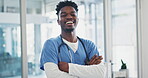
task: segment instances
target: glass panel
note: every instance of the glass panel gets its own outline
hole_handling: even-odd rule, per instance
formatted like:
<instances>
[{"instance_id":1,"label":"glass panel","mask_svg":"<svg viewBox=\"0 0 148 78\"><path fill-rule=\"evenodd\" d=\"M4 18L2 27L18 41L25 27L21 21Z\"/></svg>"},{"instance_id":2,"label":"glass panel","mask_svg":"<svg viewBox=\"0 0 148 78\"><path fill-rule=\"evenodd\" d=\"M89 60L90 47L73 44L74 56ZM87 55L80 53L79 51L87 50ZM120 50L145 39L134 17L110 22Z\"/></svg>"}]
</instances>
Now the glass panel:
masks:
<instances>
[{"instance_id":1,"label":"glass panel","mask_svg":"<svg viewBox=\"0 0 148 78\"><path fill-rule=\"evenodd\" d=\"M78 12L79 16L78 14L79 18L79 22L77 28L77 35L83 38L84 38L88 39L92 41L96 44L101 55L103 55L104 58L104 31L102 30L104 30L103 26L104 28L103 21L104 21L103 16L103 0L98 0L96 1L88 1L79 3L77 4L80 4L79 7L79 14ZM83 31L81 30L84 29Z\"/></svg>"},{"instance_id":2,"label":"glass panel","mask_svg":"<svg viewBox=\"0 0 148 78\"><path fill-rule=\"evenodd\" d=\"M48 23L47 21L47 17L42 15L45 15L43 11L44 11L43 2L45 0L26 0L26 6L27 4L26 8L27 12L26 16L27 20L26 18L27 25L26 26L27 42L27 49L28 65L28 78L46 78L46 77L42 70L40 70L40 63L39 59L41 51L41 25L44 24Z\"/></svg>"},{"instance_id":3,"label":"glass panel","mask_svg":"<svg viewBox=\"0 0 148 78\"><path fill-rule=\"evenodd\" d=\"M114 63L113 67L113 71L115 72L119 71L120 68L121 70L121 64L122 66L121 60L122 58L123 62L125 62L129 73L128 74L130 78L138 78L137 73L137 44L136 40L137 42L136 31L136 4L135 0L112 0L112 34L113 40L112 38L113 46L112 44L113 50L113 63Z\"/></svg>"},{"instance_id":4,"label":"glass panel","mask_svg":"<svg viewBox=\"0 0 148 78\"><path fill-rule=\"evenodd\" d=\"M0 78L21 78L21 48L20 30L20 14L19 10L20 8L19 4L19 0L12 1L10 0L0 0Z\"/></svg>"}]
</instances>

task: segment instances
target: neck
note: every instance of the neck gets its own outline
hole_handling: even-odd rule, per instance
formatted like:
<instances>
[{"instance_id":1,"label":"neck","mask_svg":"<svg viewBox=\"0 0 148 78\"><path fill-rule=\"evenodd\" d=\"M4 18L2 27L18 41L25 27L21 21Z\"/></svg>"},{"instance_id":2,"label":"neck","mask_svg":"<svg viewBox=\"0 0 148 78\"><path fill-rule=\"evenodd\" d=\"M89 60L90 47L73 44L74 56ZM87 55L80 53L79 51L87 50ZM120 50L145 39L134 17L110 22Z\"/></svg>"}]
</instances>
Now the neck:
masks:
<instances>
[{"instance_id":1,"label":"neck","mask_svg":"<svg viewBox=\"0 0 148 78\"><path fill-rule=\"evenodd\" d=\"M68 41L73 43L77 42L77 37L75 33L75 32L68 33L62 32L61 34L62 38L63 38Z\"/></svg>"}]
</instances>

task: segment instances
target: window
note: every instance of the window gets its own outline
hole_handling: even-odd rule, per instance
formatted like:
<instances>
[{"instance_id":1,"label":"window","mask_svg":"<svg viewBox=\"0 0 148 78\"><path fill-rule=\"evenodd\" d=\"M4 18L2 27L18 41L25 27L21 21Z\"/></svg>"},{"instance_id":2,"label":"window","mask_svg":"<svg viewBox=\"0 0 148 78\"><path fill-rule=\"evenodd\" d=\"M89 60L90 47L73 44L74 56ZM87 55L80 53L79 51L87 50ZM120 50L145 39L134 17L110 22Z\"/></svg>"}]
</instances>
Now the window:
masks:
<instances>
[{"instance_id":1,"label":"window","mask_svg":"<svg viewBox=\"0 0 148 78\"><path fill-rule=\"evenodd\" d=\"M21 64L21 41L20 36L21 38L20 33L20 13L18 12L19 6L19 1L16 1L10 4L13 5L14 3L17 7L17 11L16 12L15 8L9 8L9 11L11 11L11 14L7 13L6 8L5 9L3 8L5 4L5 7L11 6L10 5L6 3L8 2L5 0L0 0L1 3L0 4L1 11L0 16L0 78L5 78L10 77L10 78L14 76L15 77L21 78L21 67L22 69ZM15 12L15 14L12 14L12 12Z\"/></svg>"},{"instance_id":2,"label":"window","mask_svg":"<svg viewBox=\"0 0 148 78\"><path fill-rule=\"evenodd\" d=\"M113 71L119 71L120 67L121 69L122 62L121 64L121 59L125 62L129 71L129 77L132 78L138 78L137 73L137 42L136 35L137 37L136 28L136 4L135 0L112 0L112 44L113 60Z\"/></svg>"},{"instance_id":3,"label":"window","mask_svg":"<svg viewBox=\"0 0 148 78\"><path fill-rule=\"evenodd\" d=\"M40 58L41 50L45 41L50 38L53 37L60 35L60 26L58 26L57 21L57 16L55 10L55 8L57 4L60 0L26 0L26 23L27 45L27 56L25 56L29 59L27 60L28 68L28 78L46 78L45 72L41 70L40 69ZM125 62L129 71L129 77L136 78L138 78L137 74L137 53L136 20L136 4L135 0L111 0L111 12L112 10L111 17L111 29L112 43L111 47L112 47L113 72L119 71L121 67L121 59ZM20 11L19 0L0 0L0 65L4 65L0 67L0 78L2 77L17 78L21 78L22 74L21 71L23 67L21 67L21 41L20 36L21 38L20 29ZM104 14L106 14L104 10L104 6L108 6L103 4L105 0L71 0L77 3L79 7L78 15L79 19L79 21L78 25L76 29L77 31L77 35L80 37L88 39L92 41L96 44L101 55L105 58L104 41L105 43L104 34Z\"/></svg>"}]
</instances>

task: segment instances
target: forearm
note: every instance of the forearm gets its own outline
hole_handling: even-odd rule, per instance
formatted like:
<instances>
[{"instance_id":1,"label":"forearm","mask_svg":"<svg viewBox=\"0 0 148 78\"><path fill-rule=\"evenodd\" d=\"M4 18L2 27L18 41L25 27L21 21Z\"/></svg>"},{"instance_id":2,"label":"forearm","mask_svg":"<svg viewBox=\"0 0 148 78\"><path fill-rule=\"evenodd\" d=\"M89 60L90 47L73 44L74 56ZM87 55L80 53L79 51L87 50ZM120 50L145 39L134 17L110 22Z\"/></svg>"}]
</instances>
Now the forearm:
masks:
<instances>
[{"instance_id":1,"label":"forearm","mask_svg":"<svg viewBox=\"0 0 148 78\"><path fill-rule=\"evenodd\" d=\"M45 71L47 78L78 78L78 77L71 75L65 72L60 71L57 65L53 63L49 62L47 63L45 63L44 66Z\"/></svg>"},{"instance_id":2,"label":"forearm","mask_svg":"<svg viewBox=\"0 0 148 78\"><path fill-rule=\"evenodd\" d=\"M105 78L106 70L106 68L104 64L103 63L96 65L89 65L87 66L75 64L69 63L69 74L79 76L81 78Z\"/></svg>"}]
</instances>

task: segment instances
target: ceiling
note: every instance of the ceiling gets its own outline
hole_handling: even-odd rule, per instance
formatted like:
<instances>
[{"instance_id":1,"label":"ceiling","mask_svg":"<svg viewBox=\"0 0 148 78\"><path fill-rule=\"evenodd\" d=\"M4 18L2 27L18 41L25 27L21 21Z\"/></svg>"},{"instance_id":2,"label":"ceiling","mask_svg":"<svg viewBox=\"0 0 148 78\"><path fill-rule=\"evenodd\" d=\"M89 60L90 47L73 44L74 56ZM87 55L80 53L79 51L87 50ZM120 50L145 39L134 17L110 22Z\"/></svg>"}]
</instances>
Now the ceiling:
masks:
<instances>
[{"instance_id":1,"label":"ceiling","mask_svg":"<svg viewBox=\"0 0 148 78\"><path fill-rule=\"evenodd\" d=\"M47 12L54 11L58 2L63 1L65 0L44 0L45 2L46 13ZM87 4L92 3L96 3L94 4L99 3L100 3L104 0L70 0L68 1L73 1L77 3L79 5L86 3Z\"/></svg>"}]
</instances>

